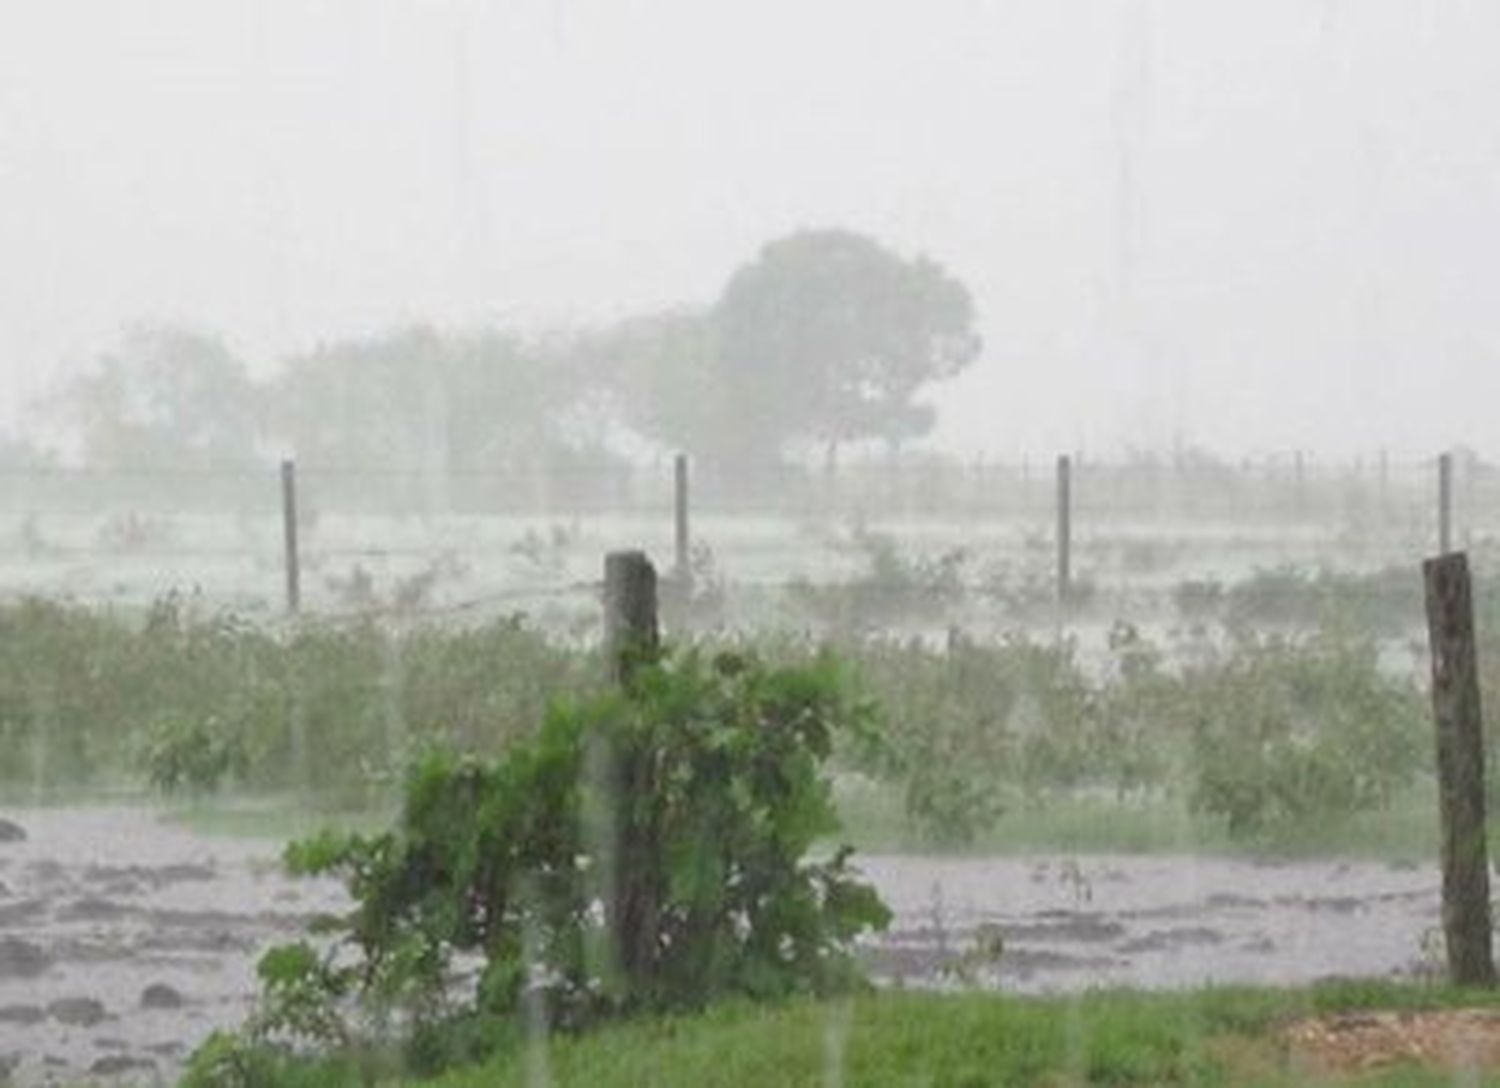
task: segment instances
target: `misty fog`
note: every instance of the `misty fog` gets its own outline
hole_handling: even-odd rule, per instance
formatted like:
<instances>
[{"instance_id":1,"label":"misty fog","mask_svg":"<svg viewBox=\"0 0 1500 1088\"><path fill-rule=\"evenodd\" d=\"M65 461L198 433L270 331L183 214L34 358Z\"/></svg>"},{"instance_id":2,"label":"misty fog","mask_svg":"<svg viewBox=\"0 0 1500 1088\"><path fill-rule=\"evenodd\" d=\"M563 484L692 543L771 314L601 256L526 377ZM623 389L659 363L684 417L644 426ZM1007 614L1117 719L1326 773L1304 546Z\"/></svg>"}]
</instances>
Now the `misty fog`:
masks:
<instances>
[{"instance_id":1,"label":"misty fog","mask_svg":"<svg viewBox=\"0 0 1500 1088\"><path fill-rule=\"evenodd\" d=\"M130 322L181 323L223 335L262 372L325 339L376 333L414 322L552 328L711 299L733 267L767 239L804 227L846 226L941 261L973 289L986 347L982 360L936 399L943 409L934 445L1011 457L1069 447L1102 452L1192 444L1236 454L1299 448L1348 454L1388 447L1414 455L1457 443L1494 453L1484 425L1496 393L1495 253L1500 252L1500 135L1494 54L1500 11L1482 0L1278 0L1250 5L1137 0L722 5L554 0L379 2L18 0L0 9L0 354L11 417L56 374L83 366Z\"/></svg>"}]
</instances>

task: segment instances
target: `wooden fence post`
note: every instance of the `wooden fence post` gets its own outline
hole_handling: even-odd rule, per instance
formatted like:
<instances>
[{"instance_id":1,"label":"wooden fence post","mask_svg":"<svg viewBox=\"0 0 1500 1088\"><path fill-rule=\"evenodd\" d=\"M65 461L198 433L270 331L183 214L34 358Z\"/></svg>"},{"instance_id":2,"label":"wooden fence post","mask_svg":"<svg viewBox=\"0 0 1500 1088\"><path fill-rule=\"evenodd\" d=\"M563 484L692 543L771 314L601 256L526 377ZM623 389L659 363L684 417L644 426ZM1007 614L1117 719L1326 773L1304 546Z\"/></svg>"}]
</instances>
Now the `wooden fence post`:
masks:
<instances>
[{"instance_id":1,"label":"wooden fence post","mask_svg":"<svg viewBox=\"0 0 1500 1088\"><path fill-rule=\"evenodd\" d=\"M674 472L675 579L677 583L680 601L685 604L692 599L692 576L690 552L689 513L689 469L687 456L680 453L675 456Z\"/></svg>"},{"instance_id":2,"label":"wooden fence post","mask_svg":"<svg viewBox=\"0 0 1500 1088\"><path fill-rule=\"evenodd\" d=\"M1484 752L1469 569L1464 553L1450 553L1425 561L1423 568L1429 637L1441 823L1442 919L1451 982L1461 986L1494 986L1495 978L1492 947L1484 789Z\"/></svg>"},{"instance_id":3,"label":"wooden fence post","mask_svg":"<svg viewBox=\"0 0 1500 1088\"><path fill-rule=\"evenodd\" d=\"M1453 475L1453 459L1451 453L1445 452L1440 455L1438 463L1439 487L1439 553L1446 556L1452 549Z\"/></svg>"},{"instance_id":4,"label":"wooden fence post","mask_svg":"<svg viewBox=\"0 0 1500 1088\"><path fill-rule=\"evenodd\" d=\"M643 551L609 552L605 560L604 601L604 649L610 677L617 685L628 686L638 663L655 653L659 643L657 580L656 571Z\"/></svg>"},{"instance_id":5,"label":"wooden fence post","mask_svg":"<svg viewBox=\"0 0 1500 1088\"><path fill-rule=\"evenodd\" d=\"M1060 607L1065 607L1071 596L1071 515L1072 493L1072 460L1068 455L1062 455L1057 458L1056 479L1056 494L1057 600Z\"/></svg>"},{"instance_id":6,"label":"wooden fence post","mask_svg":"<svg viewBox=\"0 0 1500 1088\"><path fill-rule=\"evenodd\" d=\"M300 611L300 569L295 461L288 459L281 462L281 479L286 595L288 612L294 615Z\"/></svg>"}]
</instances>

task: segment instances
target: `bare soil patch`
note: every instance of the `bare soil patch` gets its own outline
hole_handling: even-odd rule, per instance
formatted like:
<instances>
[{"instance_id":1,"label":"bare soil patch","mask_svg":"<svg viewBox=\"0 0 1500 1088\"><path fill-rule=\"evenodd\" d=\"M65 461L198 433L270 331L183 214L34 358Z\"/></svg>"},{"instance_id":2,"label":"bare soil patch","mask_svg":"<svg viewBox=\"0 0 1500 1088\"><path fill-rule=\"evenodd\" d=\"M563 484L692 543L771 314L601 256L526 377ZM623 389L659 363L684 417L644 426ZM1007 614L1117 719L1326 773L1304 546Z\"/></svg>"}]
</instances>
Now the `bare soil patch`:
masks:
<instances>
[{"instance_id":1,"label":"bare soil patch","mask_svg":"<svg viewBox=\"0 0 1500 1088\"><path fill-rule=\"evenodd\" d=\"M1297 1022L1286 1029L1284 1037L1293 1067L1322 1078L1365 1075L1395 1066L1412 1065L1469 1073L1500 1071L1500 1009L1447 1009L1422 1011L1381 1011L1335 1014Z\"/></svg>"}]
</instances>

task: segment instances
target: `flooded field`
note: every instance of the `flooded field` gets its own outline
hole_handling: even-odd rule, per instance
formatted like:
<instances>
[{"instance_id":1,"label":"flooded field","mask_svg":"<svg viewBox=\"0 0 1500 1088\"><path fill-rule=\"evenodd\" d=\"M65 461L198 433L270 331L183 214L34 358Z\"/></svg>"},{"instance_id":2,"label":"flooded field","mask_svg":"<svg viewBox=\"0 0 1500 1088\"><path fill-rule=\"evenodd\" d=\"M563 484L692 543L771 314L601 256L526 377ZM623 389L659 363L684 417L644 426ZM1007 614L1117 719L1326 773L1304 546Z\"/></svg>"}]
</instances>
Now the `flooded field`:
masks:
<instances>
[{"instance_id":1,"label":"flooded field","mask_svg":"<svg viewBox=\"0 0 1500 1088\"><path fill-rule=\"evenodd\" d=\"M1439 922L1437 868L1330 860L1281 863L1185 856L1010 857L946 859L880 854L860 863L897 915L890 930L866 951L871 970L882 982L912 985L977 985L1012 992L1073 992L1101 986L1175 987L1227 982L1302 983L1329 976L1385 976L1425 969L1425 943ZM315 914L341 906L341 889L327 882L289 880L279 872L276 841L204 837L145 807L7 809L0 849L0 1062L17 1085L170 1083L185 1056L214 1028L238 1024L249 1009L257 954L266 944L289 938Z\"/></svg>"},{"instance_id":2,"label":"flooded field","mask_svg":"<svg viewBox=\"0 0 1500 1088\"><path fill-rule=\"evenodd\" d=\"M186 1054L214 1028L237 1025L248 1010L258 952L267 943L290 938L317 912L338 907L341 891L333 885L291 881L279 874L276 843L201 837L172 824L146 808L93 807L8 810L9 841L0 842L0 1062L14 1084L170 1083Z\"/></svg>"},{"instance_id":3,"label":"flooded field","mask_svg":"<svg viewBox=\"0 0 1500 1088\"><path fill-rule=\"evenodd\" d=\"M905 856L864 857L860 863L896 914L896 921L868 956L869 969L882 981L922 985L945 980L1029 993L1072 992L1099 987L1171 988L1229 983L1302 984L1328 978L1405 975L1427 971L1439 921L1439 874L1436 866L1327 860L1286 862L1171 855L936 859Z\"/></svg>"}]
</instances>

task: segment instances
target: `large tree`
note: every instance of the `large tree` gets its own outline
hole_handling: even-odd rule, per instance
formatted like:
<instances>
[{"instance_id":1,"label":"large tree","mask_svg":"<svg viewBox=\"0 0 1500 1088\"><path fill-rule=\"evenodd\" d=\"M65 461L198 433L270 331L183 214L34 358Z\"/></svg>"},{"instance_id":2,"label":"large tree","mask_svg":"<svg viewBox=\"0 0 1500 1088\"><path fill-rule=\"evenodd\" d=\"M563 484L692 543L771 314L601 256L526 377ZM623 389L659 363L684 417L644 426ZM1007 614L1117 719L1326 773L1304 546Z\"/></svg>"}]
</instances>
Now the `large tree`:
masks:
<instances>
[{"instance_id":1,"label":"large tree","mask_svg":"<svg viewBox=\"0 0 1500 1088\"><path fill-rule=\"evenodd\" d=\"M958 373L976 358L980 349L971 297L964 285L927 257L903 258L868 237L845 229L805 230L767 244L755 259L734 272L712 311L717 429L715 454L740 460L775 459L790 440L820 443L832 453L840 444L873 438L895 445L931 430L934 412L915 398L925 386Z\"/></svg>"}]
</instances>

